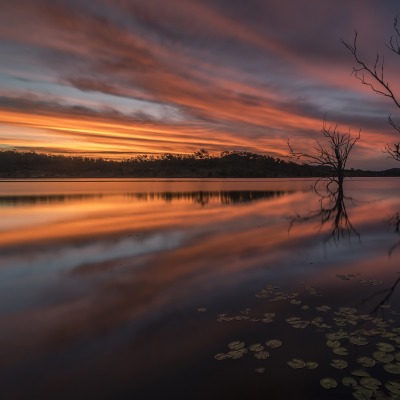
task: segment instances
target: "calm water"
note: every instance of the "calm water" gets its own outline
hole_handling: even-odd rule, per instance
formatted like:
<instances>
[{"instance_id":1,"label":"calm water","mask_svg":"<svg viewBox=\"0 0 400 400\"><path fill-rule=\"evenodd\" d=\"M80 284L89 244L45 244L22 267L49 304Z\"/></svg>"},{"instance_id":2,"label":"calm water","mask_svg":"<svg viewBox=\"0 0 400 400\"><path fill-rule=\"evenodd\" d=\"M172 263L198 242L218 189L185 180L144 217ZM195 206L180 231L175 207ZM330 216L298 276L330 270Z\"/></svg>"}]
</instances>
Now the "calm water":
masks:
<instances>
[{"instance_id":1,"label":"calm water","mask_svg":"<svg viewBox=\"0 0 400 400\"><path fill-rule=\"evenodd\" d=\"M342 194L334 189L328 193L322 184L313 192L311 180L232 180L94 181L0 182L0 398L7 399L304 399L399 398L396 390L400 377L400 274L400 238L399 233L400 179L365 179L346 182ZM332 378L338 387L326 390L319 383L322 378ZM353 388L342 383L344 376L355 379ZM336 385L326 379L322 385Z\"/></svg>"}]
</instances>

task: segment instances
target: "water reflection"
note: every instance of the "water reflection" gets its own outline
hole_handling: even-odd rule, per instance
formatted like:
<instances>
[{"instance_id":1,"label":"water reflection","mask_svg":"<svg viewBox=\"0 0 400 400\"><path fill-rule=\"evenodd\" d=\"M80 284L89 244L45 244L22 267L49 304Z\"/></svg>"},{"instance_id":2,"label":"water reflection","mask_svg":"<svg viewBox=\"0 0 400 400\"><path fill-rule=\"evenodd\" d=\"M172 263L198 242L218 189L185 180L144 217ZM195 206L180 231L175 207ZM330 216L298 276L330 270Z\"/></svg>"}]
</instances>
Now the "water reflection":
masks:
<instances>
[{"instance_id":1,"label":"water reflection","mask_svg":"<svg viewBox=\"0 0 400 400\"><path fill-rule=\"evenodd\" d=\"M310 211L303 215L297 214L289 218L290 225L289 230L294 226L292 225L313 221L319 222L319 230L325 228L328 232L324 239L325 244L331 241L335 243L344 238L349 239L353 236L360 238L360 235L351 222L347 210L346 203L350 202L354 203L354 199L349 196L345 196L343 182L333 179L318 180L311 189L319 199L319 206L317 210Z\"/></svg>"},{"instance_id":2,"label":"water reflection","mask_svg":"<svg viewBox=\"0 0 400 400\"><path fill-rule=\"evenodd\" d=\"M394 231L397 235L400 235L400 212L396 212L392 217L388 219L386 223L388 227ZM389 256L392 256L393 252L400 246L400 240L399 240L390 247L389 252Z\"/></svg>"},{"instance_id":3,"label":"water reflection","mask_svg":"<svg viewBox=\"0 0 400 400\"><path fill-rule=\"evenodd\" d=\"M307 189L311 182L262 182L156 183L148 189L119 187L107 182L100 193L99 186L69 187L62 200L23 203L1 207L0 246L0 393L3 398L159 398L189 399L244 398L263 398L272 393L279 397L304 399L329 398L309 390L311 377L286 371L287 361L294 357L296 339L287 328L286 316L300 313L304 320L315 305L329 304L333 309L357 303L375 288L358 284L361 279L390 282L383 287L392 287L399 260L387 257L388 243L398 238L395 225L388 231L383 219L395 214L399 210L400 186L397 181L355 181L341 191L322 192L325 198ZM265 325L258 321L250 328L236 319L222 326L215 319L219 313L232 314L247 308L264 313L266 308L283 318L282 325L271 326L268 339L278 338L283 341L282 352L269 366L270 375L259 378L243 372L243 365L215 365L214 355L227 344L243 336L249 337L249 343L258 343L266 334ZM309 286L320 287L325 297L310 297L306 290L302 304L260 301L255 295L268 283L284 286L286 292L303 290ZM346 240L338 240L333 252L326 256L320 243L325 237L341 238L345 228L354 225L364 240L356 245ZM32 190L8 191L3 197L59 196L61 188L50 185L39 192ZM313 333L307 333L304 360L316 359L326 354L313 344ZM287 235L287 218L297 210L299 220ZM400 304L397 291L393 290L389 300L393 306ZM352 278L343 281L335 276L350 274ZM196 311L200 306L208 311L200 314ZM48 377L43 381L43 370ZM364 200L351 202L351 198Z\"/></svg>"},{"instance_id":4,"label":"water reflection","mask_svg":"<svg viewBox=\"0 0 400 400\"><path fill-rule=\"evenodd\" d=\"M209 191L196 191L194 192L163 192L159 193L155 192L133 193L127 193L123 195L135 201L151 202L158 201L171 202L188 201L205 206L212 201L218 201L222 204L230 204L245 203L264 199L268 199L284 195L286 191L219 191L215 192ZM104 198L108 194L77 194L65 195L59 194L57 195L32 195L28 196L24 195L16 196L0 196L0 207L27 205L41 204L64 203L74 201L79 201L92 200ZM109 194L107 196L114 196Z\"/></svg>"}]
</instances>

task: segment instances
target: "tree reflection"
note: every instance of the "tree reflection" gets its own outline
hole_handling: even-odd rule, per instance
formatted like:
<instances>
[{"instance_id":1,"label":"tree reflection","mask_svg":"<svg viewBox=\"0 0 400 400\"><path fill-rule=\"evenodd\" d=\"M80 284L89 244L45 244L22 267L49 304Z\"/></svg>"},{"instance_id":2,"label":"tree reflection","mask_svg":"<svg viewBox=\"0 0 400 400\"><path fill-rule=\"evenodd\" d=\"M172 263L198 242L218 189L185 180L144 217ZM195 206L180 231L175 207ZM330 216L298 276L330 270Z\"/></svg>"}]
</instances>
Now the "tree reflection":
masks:
<instances>
[{"instance_id":1,"label":"tree reflection","mask_svg":"<svg viewBox=\"0 0 400 400\"><path fill-rule=\"evenodd\" d=\"M375 304L370 313L373 316L377 315L379 311L384 311L384 306L388 304L392 297L397 287L400 282L400 277L394 281L393 285L385 289L380 290L373 293L369 297L362 300L362 306L365 307L369 303ZM376 304L376 298L379 298Z\"/></svg>"},{"instance_id":2,"label":"tree reflection","mask_svg":"<svg viewBox=\"0 0 400 400\"><path fill-rule=\"evenodd\" d=\"M328 178L324 179L319 179L311 188L319 198L319 209L310 212L306 215L297 214L289 218L290 223L289 230L297 223L303 223L309 221L319 221L319 232L327 226L328 235L324 238L324 243L332 242L336 243L341 239L345 238L350 239L353 235L359 239L360 235L351 223L347 212L346 205L346 201L354 201L351 197L345 196L342 181L336 178Z\"/></svg>"},{"instance_id":3,"label":"tree reflection","mask_svg":"<svg viewBox=\"0 0 400 400\"><path fill-rule=\"evenodd\" d=\"M397 213L387 220L386 225L391 229L393 229L395 234L400 235L400 212L397 212ZM389 250L389 257L390 257L398 246L400 246L400 241L397 241Z\"/></svg>"}]
</instances>

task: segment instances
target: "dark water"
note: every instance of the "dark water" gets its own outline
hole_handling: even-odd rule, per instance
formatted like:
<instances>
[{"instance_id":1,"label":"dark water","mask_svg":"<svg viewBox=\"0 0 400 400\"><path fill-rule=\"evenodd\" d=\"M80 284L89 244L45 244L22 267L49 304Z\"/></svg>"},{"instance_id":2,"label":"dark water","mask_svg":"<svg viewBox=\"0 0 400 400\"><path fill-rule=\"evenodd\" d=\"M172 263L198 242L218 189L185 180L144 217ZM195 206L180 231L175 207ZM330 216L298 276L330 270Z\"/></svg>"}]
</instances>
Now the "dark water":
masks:
<instances>
[{"instance_id":1,"label":"dark water","mask_svg":"<svg viewBox=\"0 0 400 400\"><path fill-rule=\"evenodd\" d=\"M330 399L399 398L397 386L400 381L400 274L400 179L365 179L346 182L342 193L333 187L329 193L322 184L310 191L313 181L299 180L120 181L0 182L0 398L6 399ZM331 389L322 388L320 380L332 377L337 386ZM354 388L342 384L343 377L355 378Z\"/></svg>"}]
</instances>

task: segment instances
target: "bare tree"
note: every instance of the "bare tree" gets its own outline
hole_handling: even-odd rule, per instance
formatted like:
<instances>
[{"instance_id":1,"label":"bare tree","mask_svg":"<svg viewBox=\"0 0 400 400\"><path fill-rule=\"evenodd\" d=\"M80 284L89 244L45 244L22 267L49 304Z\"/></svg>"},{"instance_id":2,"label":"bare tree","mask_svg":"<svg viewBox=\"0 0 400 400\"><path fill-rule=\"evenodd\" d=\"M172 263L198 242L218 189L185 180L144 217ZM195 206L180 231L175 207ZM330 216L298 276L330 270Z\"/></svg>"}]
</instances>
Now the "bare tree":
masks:
<instances>
[{"instance_id":1,"label":"bare tree","mask_svg":"<svg viewBox=\"0 0 400 400\"><path fill-rule=\"evenodd\" d=\"M391 85L385 76L385 57L377 52L374 64L369 64L360 57L357 45L358 33L356 30L352 44L341 39L342 44L349 50L358 66L353 67L353 75L364 85L368 86L373 91L379 95L389 98L395 105L400 110L400 96L394 92ZM394 32L386 46L389 51L396 56L400 56L400 37L399 16L394 17ZM387 144L384 150L390 157L400 162L400 141L391 145ZM396 132L400 134L400 125L394 121L389 114L388 122Z\"/></svg>"},{"instance_id":2,"label":"bare tree","mask_svg":"<svg viewBox=\"0 0 400 400\"><path fill-rule=\"evenodd\" d=\"M316 139L316 143L313 147L313 151L309 153L299 151L295 151L288 140L289 156L297 161L302 160L309 164L313 165L322 166L330 168L333 176L337 179L339 184L343 183L346 165L349 155L355 144L360 138L360 131L356 137L351 137L350 130L346 133L340 133L338 129L338 124L328 124L325 116L323 122L323 127L321 131L323 137L327 143L323 143Z\"/></svg>"}]
</instances>

